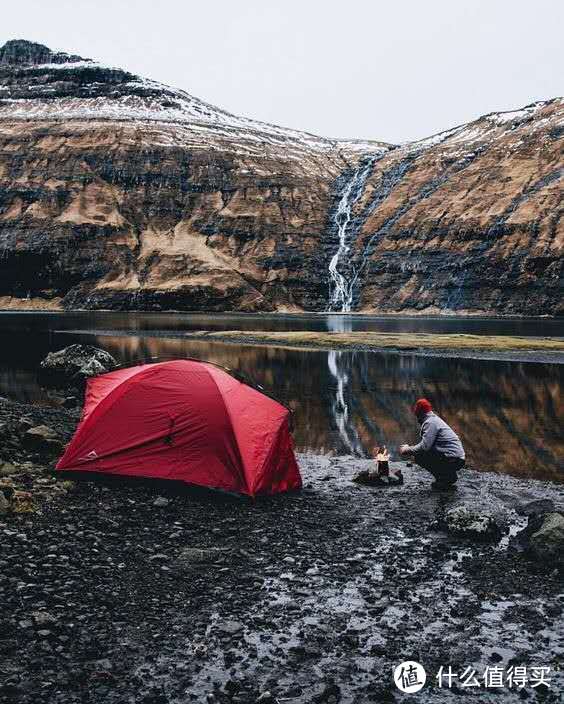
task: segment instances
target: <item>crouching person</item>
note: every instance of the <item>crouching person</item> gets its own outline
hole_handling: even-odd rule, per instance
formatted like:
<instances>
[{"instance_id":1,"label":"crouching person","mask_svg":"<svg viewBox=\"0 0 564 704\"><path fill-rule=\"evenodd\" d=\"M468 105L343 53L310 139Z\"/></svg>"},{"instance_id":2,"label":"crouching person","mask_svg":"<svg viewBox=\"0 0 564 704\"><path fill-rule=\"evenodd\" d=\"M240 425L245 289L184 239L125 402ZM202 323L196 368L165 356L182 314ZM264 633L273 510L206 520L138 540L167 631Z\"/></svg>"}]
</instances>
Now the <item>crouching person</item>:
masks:
<instances>
[{"instance_id":1,"label":"crouching person","mask_svg":"<svg viewBox=\"0 0 564 704\"><path fill-rule=\"evenodd\" d=\"M421 441L413 446L405 444L400 447L400 454L405 457L412 457L415 463L427 470L435 477L433 488L439 489L453 487L457 480L457 471L465 465L465 452L461 440L451 427L441 418L433 412L430 402L426 399L419 399L412 408L421 427Z\"/></svg>"}]
</instances>

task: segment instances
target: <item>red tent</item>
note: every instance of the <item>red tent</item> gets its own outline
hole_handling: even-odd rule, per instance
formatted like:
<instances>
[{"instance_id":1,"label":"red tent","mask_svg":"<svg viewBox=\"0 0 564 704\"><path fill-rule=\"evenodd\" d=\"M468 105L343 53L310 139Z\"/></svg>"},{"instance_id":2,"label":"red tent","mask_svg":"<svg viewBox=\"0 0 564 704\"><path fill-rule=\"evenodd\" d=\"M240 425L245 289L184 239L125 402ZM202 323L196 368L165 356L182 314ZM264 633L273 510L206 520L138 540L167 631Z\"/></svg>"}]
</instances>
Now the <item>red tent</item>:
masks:
<instances>
[{"instance_id":1,"label":"red tent","mask_svg":"<svg viewBox=\"0 0 564 704\"><path fill-rule=\"evenodd\" d=\"M89 380L82 419L71 442L57 465L57 470L83 470L101 473L171 479L250 495L275 493L301 487L301 479L292 446L288 409L259 391L239 381L215 365L194 360L174 360L117 370Z\"/></svg>"}]
</instances>

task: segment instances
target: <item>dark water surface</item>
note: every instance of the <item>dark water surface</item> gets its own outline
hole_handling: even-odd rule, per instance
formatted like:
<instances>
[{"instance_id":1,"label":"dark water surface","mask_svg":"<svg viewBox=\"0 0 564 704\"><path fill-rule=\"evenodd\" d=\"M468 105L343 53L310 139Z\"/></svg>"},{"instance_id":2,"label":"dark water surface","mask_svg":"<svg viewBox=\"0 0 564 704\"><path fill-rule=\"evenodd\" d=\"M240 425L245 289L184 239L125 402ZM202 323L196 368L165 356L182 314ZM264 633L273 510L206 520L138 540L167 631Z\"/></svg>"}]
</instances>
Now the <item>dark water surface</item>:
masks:
<instances>
[{"instance_id":1,"label":"dark water surface","mask_svg":"<svg viewBox=\"0 0 564 704\"><path fill-rule=\"evenodd\" d=\"M240 370L295 409L295 438L298 451L366 456L376 444L383 443L394 449L403 441L416 441L418 429L408 409L415 398L424 395L431 399L440 413L460 432L466 447L470 466L536 478L564 480L564 365L436 358L413 355L290 350L259 346L245 346L154 336L155 331L177 334L183 331L206 329L285 330L360 330L446 332L564 337L564 320L437 318L404 318L325 315L295 316L147 314L109 313L1 313L0 324L0 395L27 402L50 403L49 393L38 385L37 366L46 353L77 341L104 347L122 362L147 359L156 356L194 356ZM125 330L139 333L122 336L110 332ZM62 329L85 331L80 333L61 333Z\"/></svg>"},{"instance_id":2,"label":"dark water surface","mask_svg":"<svg viewBox=\"0 0 564 704\"><path fill-rule=\"evenodd\" d=\"M159 331L230 330L281 331L294 330L329 331L335 330L397 332L460 333L492 335L510 335L564 337L564 319L532 318L498 318L437 316L433 317L407 317L325 314L234 314L136 313L101 311L62 313L0 312L0 334L7 330L51 331L80 329L93 330L113 329L118 330Z\"/></svg>"}]
</instances>

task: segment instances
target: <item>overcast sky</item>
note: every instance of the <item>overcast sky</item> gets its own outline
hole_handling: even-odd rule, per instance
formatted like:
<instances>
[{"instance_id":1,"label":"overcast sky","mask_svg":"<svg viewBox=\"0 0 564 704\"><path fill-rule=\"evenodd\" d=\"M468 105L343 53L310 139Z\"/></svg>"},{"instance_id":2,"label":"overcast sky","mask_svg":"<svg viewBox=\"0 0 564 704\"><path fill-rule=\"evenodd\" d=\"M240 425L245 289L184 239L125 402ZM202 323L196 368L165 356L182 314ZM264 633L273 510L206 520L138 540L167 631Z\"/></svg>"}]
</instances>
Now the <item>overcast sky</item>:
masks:
<instances>
[{"instance_id":1,"label":"overcast sky","mask_svg":"<svg viewBox=\"0 0 564 704\"><path fill-rule=\"evenodd\" d=\"M183 89L200 98L234 113L331 137L371 138L395 142L424 137L491 111L515 109L533 101L564 95L564 0L246 0L21 0L3 4L0 25L0 45L11 38L24 38L109 63Z\"/></svg>"}]
</instances>

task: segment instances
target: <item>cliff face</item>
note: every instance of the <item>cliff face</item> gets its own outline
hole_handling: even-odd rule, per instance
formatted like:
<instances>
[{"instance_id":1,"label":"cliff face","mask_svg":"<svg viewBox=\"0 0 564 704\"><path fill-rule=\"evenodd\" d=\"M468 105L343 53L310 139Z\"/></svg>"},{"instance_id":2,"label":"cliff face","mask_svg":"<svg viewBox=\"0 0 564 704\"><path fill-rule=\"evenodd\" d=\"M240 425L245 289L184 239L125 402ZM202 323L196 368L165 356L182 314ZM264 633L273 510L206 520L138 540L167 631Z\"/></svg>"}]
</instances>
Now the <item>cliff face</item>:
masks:
<instances>
[{"instance_id":1,"label":"cliff face","mask_svg":"<svg viewBox=\"0 0 564 704\"><path fill-rule=\"evenodd\" d=\"M427 140L401 147L375 161L361 198L354 208L353 234L354 250L346 265L358 276L354 291L355 306L365 311L437 312L441 311L539 315L562 313L564 228L563 178L564 174L564 100L556 99L513 112L493 114Z\"/></svg>"},{"instance_id":2,"label":"cliff face","mask_svg":"<svg viewBox=\"0 0 564 704\"><path fill-rule=\"evenodd\" d=\"M510 114L490 116L427 141L395 148L385 143L329 140L231 115L184 93L117 69L19 40L0 49L0 306L38 307L266 311L270 310L455 311L545 314L558 312L563 234L560 199L563 161L564 105L556 100Z\"/></svg>"}]
</instances>

